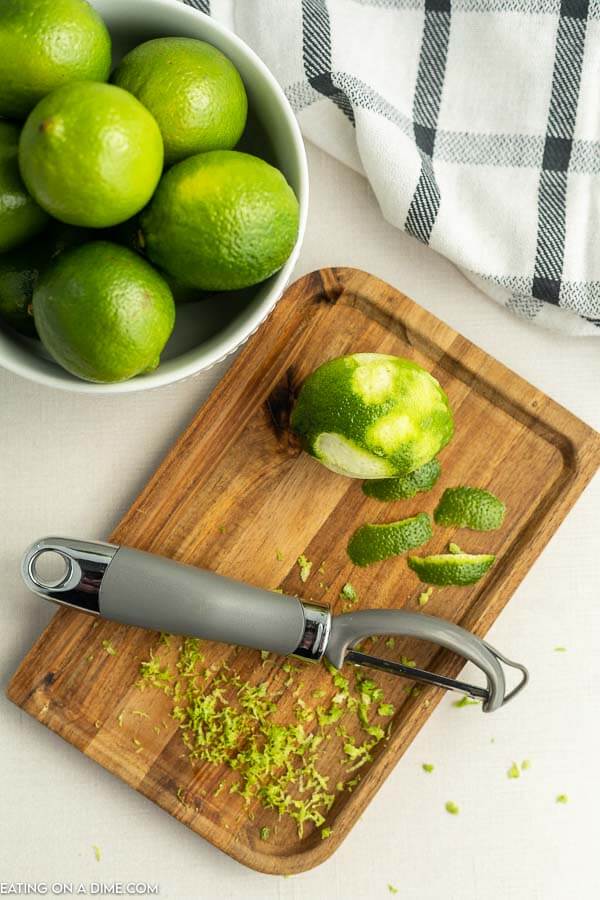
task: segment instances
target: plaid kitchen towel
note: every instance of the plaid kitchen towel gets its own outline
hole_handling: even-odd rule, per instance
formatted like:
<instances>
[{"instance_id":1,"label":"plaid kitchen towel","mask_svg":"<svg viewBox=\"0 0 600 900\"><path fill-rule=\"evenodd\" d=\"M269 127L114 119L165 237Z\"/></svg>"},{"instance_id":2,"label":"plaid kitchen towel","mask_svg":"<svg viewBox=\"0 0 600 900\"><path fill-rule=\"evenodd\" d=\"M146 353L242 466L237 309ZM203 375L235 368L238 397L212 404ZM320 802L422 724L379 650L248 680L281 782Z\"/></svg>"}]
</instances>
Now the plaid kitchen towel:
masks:
<instances>
[{"instance_id":1,"label":"plaid kitchen towel","mask_svg":"<svg viewBox=\"0 0 600 900\"><path fill-rule=\"evenodd\" d=\"M323 0L186 0L223 20L254 48L278 78L298 116L305 137L367 176L387 220L450 259L489 296L523 317L569 334L600 335L600 0Z\"/></svg>"}]
</instances>

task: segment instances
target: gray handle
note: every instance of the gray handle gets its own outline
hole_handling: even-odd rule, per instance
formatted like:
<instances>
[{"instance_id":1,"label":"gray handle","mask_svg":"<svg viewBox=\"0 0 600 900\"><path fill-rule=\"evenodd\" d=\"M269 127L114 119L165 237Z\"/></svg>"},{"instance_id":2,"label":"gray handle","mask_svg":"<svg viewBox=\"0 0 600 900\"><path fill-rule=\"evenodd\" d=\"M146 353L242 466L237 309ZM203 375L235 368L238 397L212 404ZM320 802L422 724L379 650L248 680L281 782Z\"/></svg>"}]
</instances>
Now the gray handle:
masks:
<instances>
[{"instance_id":1,"label":"gray handle","mask_svg":"<svg viewBox=\"0 0 600 900\"><path fill-rule=\"evenodd\" d=\"M488 695L484 705L484 711L492 711L502 705L505 700L506 686L504 674L499 661L500 655L479 638L459 626L439 618L401 610L368 610L334 617L326 654L330 662L337 668L341 668L349 650L360 640L371 635L398 635L417 638L434 643L454 652L475 664L487 677Z\"/></svg>"},{"instance_id":2,"label":"gray handle","mask_svg":"<svg viewBox=\"0 0 600 900\"><path fill-rule=\"evenodd\" d=\"M103 574L99 595L99 612L105 617L130 625L177 634L182 634L274 652L284 656L296 651L303 636L305 619L300 601L295 598L251 586L210 572L137 550L120 546Z\"/></svg>"}]
</instances>

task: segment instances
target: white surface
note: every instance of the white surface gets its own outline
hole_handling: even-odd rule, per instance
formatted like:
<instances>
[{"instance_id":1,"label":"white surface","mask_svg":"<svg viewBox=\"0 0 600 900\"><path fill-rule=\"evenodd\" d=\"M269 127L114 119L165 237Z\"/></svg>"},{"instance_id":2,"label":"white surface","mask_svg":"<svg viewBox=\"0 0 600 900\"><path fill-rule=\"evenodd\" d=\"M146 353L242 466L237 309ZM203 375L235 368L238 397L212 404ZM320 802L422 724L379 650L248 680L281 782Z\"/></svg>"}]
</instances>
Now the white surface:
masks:
<instances>
[{"instance_id":1,"label":"white surface","mask_svg":"<svg viewBox=\"0 0 600 900\"><path fill-rule=\"evenodd\" d=\"M493 643L531 667L532 685L514 705L487 717L476 706L456 710L446 697L336 855L320 868L290 879L255 874L226 857L0 697L0 881L112 882L133 879L160 883L162 898L211 898L243 900L331 900L388 897L387 882L397 886L401 900L593 900L600 891L597 845L600 653L600 632L598 515L600 486L598 478L583 496L489 635ZM194 379L144 394L95 398L45 389L0 369L0 467L1 471L0 568L0 676L3 686L53 612L20 586L17 569L21 552L32 539L52 532L94 537L107 535L226 367L222 366ZM311 147L311 206L307 237L296 274L327 265L353 265L381 275L587 421L600 429L600 359L597 340L562 338L517 319L478 292L452 266L384 222L363 179ZM532 760L532 768L517 781L505 777L512 760ZM452 818L443 809L447 799L460 804L460 815ZM435 763L435 772L427 776L420 768L423 761ZM561 791L570 795L566 807L554 802ZM101 847L101 863L95 860L91 844ZM566 645L567 653L554 653L555 645Z\"/></svg>"}]
</instances>

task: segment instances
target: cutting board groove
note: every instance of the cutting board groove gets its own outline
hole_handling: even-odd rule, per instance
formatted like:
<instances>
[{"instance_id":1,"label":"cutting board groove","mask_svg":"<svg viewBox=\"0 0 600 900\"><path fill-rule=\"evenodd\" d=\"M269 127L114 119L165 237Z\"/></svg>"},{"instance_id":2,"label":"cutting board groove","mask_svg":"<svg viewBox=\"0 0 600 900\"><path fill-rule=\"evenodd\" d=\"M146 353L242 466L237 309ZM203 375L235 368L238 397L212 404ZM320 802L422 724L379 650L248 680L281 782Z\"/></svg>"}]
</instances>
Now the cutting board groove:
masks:
<instances>
[{"instance_id":1,"label":"cutting board groove","mask_svg":"<svg viewBox=\"0 0 600 900\"><path fill-rule=\"evenodd\" d=\"M292 284L271 316L254 335L112 534L111 539L268 587L327 602L340 611L339 590L349 580L359 589L360 608L403 606L414 609L421 586L401 558L361 570L352 567L344 548L357 522L390 520L433 509L444 487L464 483L490 488L508 503L505 527L488 535L459 531L455 539L468 551L498 553L498 562L487 577L473 587L436 589L426 611L453 620L483 636L600 464L600 437L592 429L392 287L359 270L339 268L317 271ZM381 743L353 793L340 793L327 820L333 835L325 841L311 826L300 839L294 827L254 803L248 810L238 798L213 792L227 772L205 764L192 767L185 757L177 725L169 718L170 702L161 692L138 690L139 664L156 644L157 634L99 621L62 608L20 665L8 688L9 699L240 862L268 873L297 873L322 862L339 845L440 699L440 692L426 688L417 696L406 693L406 682L382 674L377 679L396 708L388 741ZM290 410L302 380L322 361L347 352L389 352L417 360L437 377L449 394L457 425L455 438L441 454L443 476L433 492L393 504L380 504L363 496L359 483L336 476L302 453L287 427ZM206 643L207 665L225 659L244 678L278 680L283 659L262 672L257 652ZM395 649L450 676L458 674L461 661L447 652L406 640ZM326 566L325 588L315 574L303 585L295 561L301 553ZM322 666L303 671L303 697L330 680ZM454 529L437 529L427 552L440 552L455 536ZM324 764L333 784L340 777L339 754L331 750ZM293 704L292 687L279 702L284 713ZM113 657L102 651L103 640L110 640L119 651ZM273 828L269 842L259 840L261 825ZM136 718L134 709L142 709L150 718Z\"/></svg>"}]
</instances>

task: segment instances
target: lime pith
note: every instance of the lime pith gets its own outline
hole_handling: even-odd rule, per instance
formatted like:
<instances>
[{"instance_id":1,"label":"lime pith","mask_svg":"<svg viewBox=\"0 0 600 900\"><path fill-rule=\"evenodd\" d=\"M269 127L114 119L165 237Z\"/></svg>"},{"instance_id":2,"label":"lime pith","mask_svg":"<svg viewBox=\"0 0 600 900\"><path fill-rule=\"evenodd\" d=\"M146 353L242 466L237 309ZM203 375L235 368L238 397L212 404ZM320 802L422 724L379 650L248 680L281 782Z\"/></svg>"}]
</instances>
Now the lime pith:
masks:
<instances>
[{"instance_id":1,"label":"lime pith","mask_svg":"<svg viewBox=\"0 0 600 900\"><path fill-rule=\"evenodd\" d=\"M408 556L408 565L418 576L422 582L439 586L452 585L468 585L477 582L491 567L495 561L496 556L489 554L469 554L465 553L455 554L450 553L424 557Z\"/></svg>"},{"instance_id":2,"label":"lime pith","mask_svg":"<svg viewBox=\"0 0 600 900\"><path fill-rule=\"evenodd\" d=\"M434 518L436 523L443 526L455 526L468 528L472 530L487 531L499 528L504 520L505 510L505 504L493 494L483 489L461 486L446 489L434 513Z\"/></svg>"},{"instance_id":3,"label":"lime pith","mask_svg":"<svg viewBox=\"0 0 600 900\"><path fill-rule=\"evenodd\" d=\"M352 536L347 547L348 554L353 563L360 566L364 566L396 556L422 545L432 537L432 530L430 517L424 512L412 517L392 523L380 524L366 524L357 529Z\"/></svg>"},{"instance_id":4,"label":"lime pith","mask_svg":"<svg viewBox=\"0 0 600 900\"><path fill-rule=\"evenodd\" d=\"M382 479L406 475L430 461L451 438L453 433L453 419L447 396L435 378L415 362L399 357L373 353L359 353L330 360L319 367L304 382L291 417L291 429L300 437L304 449L333 471L350 477L368 479Z\"/></svg>"},{"instance_id":5,"label":"lime pith","mask_svg":"<svg viewBox=\"0 0 600 900\"><path fill-rule=\"evenodd\" d=\"M427 492L435 485L441 474L441 467L439 461L435 458L409 474L398 478L390 478L370 480L365 481L362 486L363 494L383 502L412 498L418 493Z\"/></svg>"}]
</instances>

